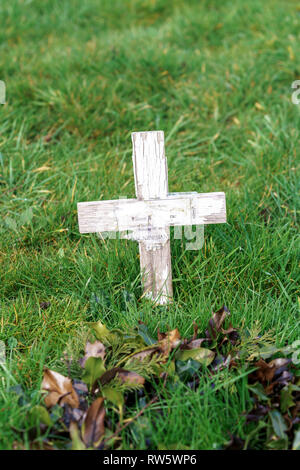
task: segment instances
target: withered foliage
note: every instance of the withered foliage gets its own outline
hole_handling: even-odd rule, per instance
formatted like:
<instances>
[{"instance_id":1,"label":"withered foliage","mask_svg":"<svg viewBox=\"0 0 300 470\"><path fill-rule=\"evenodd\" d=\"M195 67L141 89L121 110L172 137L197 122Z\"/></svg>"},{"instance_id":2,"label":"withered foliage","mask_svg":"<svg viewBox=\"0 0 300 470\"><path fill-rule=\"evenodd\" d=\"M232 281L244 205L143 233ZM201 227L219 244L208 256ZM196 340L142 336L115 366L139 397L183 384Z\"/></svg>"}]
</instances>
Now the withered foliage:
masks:
<instances>
[{"instance_id":1,"label":"withered foliage","mask_svg":"<svg viewBox=\"0 0 300 470\"><path fill-rule=\"evenodd\" d=\"M146 409L161 399L159 390L165 389L168 382L174 386L181 380L193 390L198 391L203 373L214 390L214 382L225 371L229 369L234 373L242 367L248 369L248 389L252 408L241 418L244 425L244 437L231 434L224 448L232 450L255 448L285 449L298 448L300 439L299 423L300 399L300 380L292 360L285 357L292 352L291 348L279 349L264 341L267 336L244 339L244 331L238 331L229 321L230 313L226 306L213 313L203 336L199 335L199 327L194 321L192 337L182 338L178 328L164 332L157 330L157 339L153 338L145 323L139 322L136 329L131 331L111 330L100 322L90 324L94 337L86 343L84 354L79 360L81 376L67 377L53 370L45 369L42 384L43 402L31 410L31 419L36 423L31 432L31 448L50 449L68 448L77 449L122 449L120 434L123 429L140 419ZM138 399L142 406L137 414L133 415L131 406ZM67 361L70 376L72 368L72 361ZM160 411L157 404L155 413ZM249 437L245 439L249 428ZM250 346L251 354L247 354Z\"/></svg>"},{"instance_id":2,"label":"withered foliage","mask_svg":"<svg viewBox=\"0 0 300 470\"><path fill-rule=\"evenodd\" d=\"M285 450L291 447L295 449L299 447L300 411L300 380L296 369L291 359L279 357L268 361L260 359L255 363L256 370L248 376L249 390L252 396L253 407L246 416L247 423L258 423L257 429L263 430L265 445L267 448Z\"/></svg>"}]
</instances>

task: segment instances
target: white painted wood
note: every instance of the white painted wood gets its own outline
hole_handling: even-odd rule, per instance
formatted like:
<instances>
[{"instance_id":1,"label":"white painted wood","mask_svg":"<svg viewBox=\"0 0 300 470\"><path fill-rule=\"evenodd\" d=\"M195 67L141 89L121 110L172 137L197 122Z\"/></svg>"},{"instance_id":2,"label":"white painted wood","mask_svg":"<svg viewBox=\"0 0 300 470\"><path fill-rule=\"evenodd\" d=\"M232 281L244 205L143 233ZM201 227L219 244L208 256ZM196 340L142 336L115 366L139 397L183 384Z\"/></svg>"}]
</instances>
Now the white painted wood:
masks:
<instances>
[{"instance_id":1,"label":"white painted wood","mask_svg":"<svg viewBox=\"0 0 300 470\"><path fill-rule=\"evenodd\" d=\"M169 226L199 225L203 224L226 223L226 209L225 194L222 192L215 193L199 193L169 195L166 199L153 199L147 200L127 199L103 201L86 202L78 203L78 216L80 233L88 233L108 231L139 230L142 228L161 228Z\"/></svg>"},{"instance_id":2,"label":"white painted wood","mask_svg":"<svg viewBox=\"0 0 300 470\"><path fill-rule=\"evenodd\" d=\"M199 194L195 192L183 193L168 193L168 183L167 164L164 147L164 133L159 130L149 132L138 132L132 133L134 174L137 199L125 199L104 201L84 202L78 203L78 219L80 233L118 231L123 233L122 238L139 241L140 262L144 294L159 304L164 304L172 300L172 282L169 226L194 225L220 223L226 223L226 209L225 194L221 192Z\"/></svg>"},{"instance_id":3,"label":"white painted wood","mask_svg":"<svg viewBox=\"0 0 300 470\"><path fill-rule=\"evenodd\" d=\"M149 132L136 132L132 133L133 154L133 164L135 181L136 195L138 199L154 199L167 197L168 193L168 178L167 163L165 155L164 142L164 131L151 131Z\"/></svg>"},{"instance_id":4,"label":"white painted wood","mask_svg":"<svg viewBox=\"0 0 300 470\"><path fill-rule=\"evenodd\" d=\"M172 300L173 295L171 262L170 241L170 229L167 220L161 220L158 213L156 217L156 221L152 220L154 212L151 210L146 223L148 235L148 239L141 238L140 230L132 236L139 241L140 264L144 294L159 304L165 304ZM167 161L165 156L164 139L164 131L153 131L151 132L138 132L132 133L133 155L132 154L135 181L136 195L139 200L146 200L167 198L168 194L168 180ZM155 227L155 231L153 235L153 227ZM155 241L151 242L154 237Z\"/></svg>"}]
</instances>

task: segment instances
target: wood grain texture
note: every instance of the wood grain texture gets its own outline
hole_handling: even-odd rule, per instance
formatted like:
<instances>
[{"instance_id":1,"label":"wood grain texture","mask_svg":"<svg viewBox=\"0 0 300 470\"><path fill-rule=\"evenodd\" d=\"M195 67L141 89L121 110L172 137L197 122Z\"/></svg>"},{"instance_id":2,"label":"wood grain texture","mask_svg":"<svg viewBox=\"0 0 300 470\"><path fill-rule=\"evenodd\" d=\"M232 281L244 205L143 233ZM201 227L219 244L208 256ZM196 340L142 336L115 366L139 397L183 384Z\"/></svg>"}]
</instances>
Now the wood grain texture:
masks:
<instances>
[{"instance_id":1,"label":"wood grain texture","mask_svg":"<svg viewBox=\"0 0 300 470\"><path fill-rule=\"evenodd\" d=\"M132 133L133 154L132 156L134 172L136 195L138 199L154 199L167 197L168 193L168 178L167 161L165 156L164 139L164 131L151 131L149 132L136 132Z\"/></svg>"},{"instance_id":2,"label":"wood grain texture","mask_svg":"<svg viewBox=\"0 0 300 470\"><path fill-rule=\"evenodd\" d=\"M145 200L166 198L168 194L168 178L167 161L165 156L164 139L164 135L163 131L155 131L151 132L138 132L132 133L133 155L132 154L134 171L136 194L137 198L141 200ZM160 245L155 245L151 250L144 241L139 241L140 265L141 269L144 294L159 304L166 304L173 298L170 242L170 230L167 224L161 227L161 237L166 240ZM148 227L151 233L152 228Z\"/></svg>"},{"instance_id":3,"label":"wood grain texture","mask_svg":"<svg viewBox=\"0 0 300 470\"><path fill-rule=\"evenodd\" d=\"M107 231L115 231L136 230L156 228L164 228L170 226L196 225L222 223L226 222L226 209L225 194L221 192L215 193L186 193L170 194L164 199L151 199L147 200L127 199L78 203L78 217L80 233L91 233Z\"/></svg>"}]
</instances>

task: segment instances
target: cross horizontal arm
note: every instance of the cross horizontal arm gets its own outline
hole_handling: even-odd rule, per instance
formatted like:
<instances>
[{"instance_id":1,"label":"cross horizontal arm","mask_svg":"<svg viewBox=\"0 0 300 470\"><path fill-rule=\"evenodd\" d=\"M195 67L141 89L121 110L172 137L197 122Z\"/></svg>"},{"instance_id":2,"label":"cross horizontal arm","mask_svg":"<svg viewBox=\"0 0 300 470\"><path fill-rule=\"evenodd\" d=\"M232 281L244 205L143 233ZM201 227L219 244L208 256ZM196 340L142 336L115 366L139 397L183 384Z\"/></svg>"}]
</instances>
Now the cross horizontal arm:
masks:
<instances>
[{"instance_id":1,"label":"cross horizontal arm","mask_svg":"<svg viewBox=\"0 0 300 470\"><path fill-rule=\"evenodd\" d=\"M141 200L133 199L126 199L92 202L84 202L78 203L78 217L80 233L91 233L107 231L122 231L139 229L147 226L157 228L161 227L174 226L208 224L222 223L226 222L226 210L225 195L222 191L213 193L186 193L169 194L166 198L160 199Z\"/></svg>"}]
</instances>

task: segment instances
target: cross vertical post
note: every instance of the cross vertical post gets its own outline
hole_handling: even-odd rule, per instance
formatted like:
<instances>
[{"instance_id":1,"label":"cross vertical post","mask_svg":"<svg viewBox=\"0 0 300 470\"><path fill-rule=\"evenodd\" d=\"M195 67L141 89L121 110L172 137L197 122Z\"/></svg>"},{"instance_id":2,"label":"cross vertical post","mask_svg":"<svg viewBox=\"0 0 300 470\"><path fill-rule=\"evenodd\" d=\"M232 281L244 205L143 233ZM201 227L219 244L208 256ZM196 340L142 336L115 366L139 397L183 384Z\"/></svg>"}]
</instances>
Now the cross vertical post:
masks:
<instances>
[{"instance_id":1,"label":"cross vertical post","mask_svg":"<svg viewBox=\"0 0 300 470\"><path fill-rule=\"evenodd\" d=\"M170 243L170 228L162 220L160 225L156 220L155 228L151 215L148 216L148 226L145 231L145 241L141 235L139 238L139 245L140 263L144 293L148 297L160 304L166 304L173 298ZM138 132L132 133L133 155L133 162L136 194L137 200L165 199L168 195L168 173L164 145L164 135L163 131L153 131L151 132Z\"/></svg>"}]
</instances>

